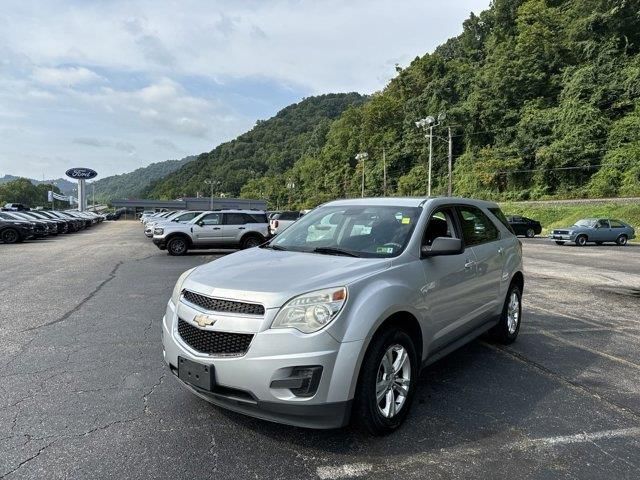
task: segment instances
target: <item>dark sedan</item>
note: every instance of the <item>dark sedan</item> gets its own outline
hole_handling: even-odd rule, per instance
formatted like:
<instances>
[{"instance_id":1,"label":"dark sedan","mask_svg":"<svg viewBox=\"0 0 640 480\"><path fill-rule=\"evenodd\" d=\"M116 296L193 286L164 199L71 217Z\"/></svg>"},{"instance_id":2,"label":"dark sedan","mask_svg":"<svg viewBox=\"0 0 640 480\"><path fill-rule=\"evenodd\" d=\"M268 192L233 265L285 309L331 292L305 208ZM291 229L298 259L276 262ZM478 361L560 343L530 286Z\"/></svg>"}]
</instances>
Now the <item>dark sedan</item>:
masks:
<instances>
[{"instance_id":1,"label":"dark sedan","mask_svg":"<svg viewBox=\"0 0 640 480\"><path fill-rule=\"evenodd\" d=\"M511 227L516 235L523 235L528 238L532 238L536 235L539 235L542 231L542 227L539 221L530 219L526 217L515 215L507 216L508 223Z\"/></svg>"},{"instance_id":2,"label":"dark sedan","mask_svg":"<svg viewBox=\"0 0 640 480\"><path fill-rule=\"evenodd\" d=\"M0 217L0 242L10 244L17 243L34 236L34 226L32 222L17 220L10 218L6 218Z\"/></svg>"}]
</instances>

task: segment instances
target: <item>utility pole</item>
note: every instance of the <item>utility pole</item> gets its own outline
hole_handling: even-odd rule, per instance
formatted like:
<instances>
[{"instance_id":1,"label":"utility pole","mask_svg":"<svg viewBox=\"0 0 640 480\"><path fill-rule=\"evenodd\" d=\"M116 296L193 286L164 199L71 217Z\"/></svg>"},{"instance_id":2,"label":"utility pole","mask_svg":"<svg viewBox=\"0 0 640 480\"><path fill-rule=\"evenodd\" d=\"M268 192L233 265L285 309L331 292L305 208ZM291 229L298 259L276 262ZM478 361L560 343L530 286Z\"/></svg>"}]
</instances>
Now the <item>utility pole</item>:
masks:
<instances>
[{"instance_id":1,"label":"utility pole","mask_svg":"<svg viewBox=\"0 0 640 480\"><path fill-rule=\"evenodd\" d=\"M453 145L452 128L450 125L448 128L448 196L451 197L452 195L452 171L453 149Z\"/></svg>"},{"instance_id":2,"label":"utility pole","mask_svg":"<svg viewBox=\"0 0 640 480\"><path fill-rule=\"evenodd\" d=\"M429 197L431 196L432 174L432 163L433 141L433 125L429 125L429 149L428 172L428 187L427 196Z\"/></svg>"},{"instance_id":3,"label":"utility pole","mask_svg":"<svg viewBox=\"0 0 640 480\"><path fill-rule=\"evenodd\" d=\"M386 152L384 146L383 149L383 196L387 197L386 196L387 192L387 186L386 165Z\"/></svg>"},{"instance_id":4,"label":"utility pole","mask_svg":"<svg viewBox=\"0 0 640 480\"><path fill-rule=\"evenodd\" d=\"M96 209L95 198L95 185L92 181L92 195L93 211L95 214Z\"/></svg>"},{"instance_id":5,"label":"utility pole","mask_svg":"<svg viewBox=\"0 0 640 480\"><path fill-rule=\"evenodd\" d=\"M364 198L365 188L365 161L368 157L368 153L364 152L363 152L356 154L355 159L358 161L362 161L362 175L361 190L361 194L362 198Z\"/></svg>"},{"instance_id":6,"label":"utility pole","mask_svg":"<svg viewBox=\"0 0 640 480\"><path fill-rule=\"evenodd\" d=\"M219 182L212 179L206 179L205 178L204 183L210 185L210 210L213 210L214 186L219 185Z\"/></svg>"}]
</instances>

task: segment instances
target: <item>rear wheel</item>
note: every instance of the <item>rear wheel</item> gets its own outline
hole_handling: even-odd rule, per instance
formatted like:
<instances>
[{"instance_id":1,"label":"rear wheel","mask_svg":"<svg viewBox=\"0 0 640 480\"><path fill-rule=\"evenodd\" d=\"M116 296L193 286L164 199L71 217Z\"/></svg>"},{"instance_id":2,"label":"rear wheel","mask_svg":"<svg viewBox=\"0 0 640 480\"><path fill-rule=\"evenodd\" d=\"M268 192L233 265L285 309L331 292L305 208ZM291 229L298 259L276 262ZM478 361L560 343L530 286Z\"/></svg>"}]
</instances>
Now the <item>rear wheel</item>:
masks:
<instances>
[{"instance_id":1,"label":"rear wheel","mask_svg":"<svg viewBox=\"0 0 640 480\"><path fill-rule=\"evenodd\" d=\"M575 242L577 246L585 246L587 242L587 237L584 235L580 235L576 238Z\"/></svg>"},{"instance_id":2,"label":"rear wheel","mask_svg":"<svg viewBox=\"0 0 640 480\"><path fill-rule=\"evenodd\" d=\"M503 344L508 344L513 343L516 339L520 328L522 313L521 301L522 297L521 291L518 285L512 284L508 292L503 308L499 323L490 330L490 335L497 341Z\"/></svg>"},{"instance_id":3,"label":"rear wheel","mask_svg":"<svg viewBox=\"0 0 640 480\"><path fill-rule=\"evenodd\" d=\"M0 237L2 239L3 243L10 244L18 243L21 239L20 235L18 231L12 228L7 228L1 232Z\"/></svg>"},{"instance_id":4,"label":"rear wheel","mask_svg":"<svg viewBox=\"0 0 640 480\"><path fill-rule=\"evenodd\" d=\"M182 237L175 237L170 239L167 245L167 249L169 254L173 256L179 256L183 255L187 252L188 248L188 244L186 239Z\"/></svg>"},{"instance_id":5,"label":"rear wheel","mask_svg":"<svg viewBox=\"0 0 640 480\"><path fill-rule=\"evenodd\" d=\"M530 228L528 228L525 233L526 237L529 238L533 238L535 236L535 232L534 229Z\"/></svg>"},{"instance_id":6,"label":"rear wheel","mask_svg":"<svg viewBox=\"0 0 640 480\"><path fill-rule=\"evenodd\" d=\"M555 242L556 244L561 246L565 244L565 242L563 241L557 241Z\"/></svg>"},{"instance_id":7,"label":"rear wheel","mask_svg":"<svg viewBox=\"0 0 640 480\"><path fill-rule=\"evenodd\" d=\"M245 237L244 237L241 242L241 249L244 249L251 248L259 246L263 242L262 238L261 238L256 235L249 235Z\"/></svg>"},{"instance_id":8,"label":"rear wheel","mask_svg":"<svg viewBox=\"0 0 640 480\"><path fill-rule=\"evenodd\" d=\"M628 241L628 239L626 235L622 234L623 235L618 236L616 240L617 245L622 246L626 245Z\"/></svg>"},{"instance_id":9,"label":"rear wheel","mask_svg":"<svg viewBox=\"0 0 640 480\"><path fill-rule=\"evenodd\" d=\"M354 420L374 435L384 435L392 432L402 424L408 413L414 396L418 375L418 365L419 361L413 341L406 332L396 327L392 327L375 336L370 345L363 361L359 377L354 406Z\"/></svg>"}]
</instances>

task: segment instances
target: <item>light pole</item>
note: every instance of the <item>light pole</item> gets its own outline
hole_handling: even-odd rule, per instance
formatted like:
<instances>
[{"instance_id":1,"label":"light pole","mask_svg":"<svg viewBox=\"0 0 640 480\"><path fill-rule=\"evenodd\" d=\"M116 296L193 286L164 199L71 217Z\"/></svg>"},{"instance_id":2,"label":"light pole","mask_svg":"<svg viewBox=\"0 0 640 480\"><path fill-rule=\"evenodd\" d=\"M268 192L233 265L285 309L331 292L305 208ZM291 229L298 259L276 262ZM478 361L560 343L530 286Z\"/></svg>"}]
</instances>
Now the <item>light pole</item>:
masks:
<instances>
[{"instance_id":1,"label":"light pole","mask_svg":"<svg viewBox=\"0 0 640 480\"><path fill-rule=\"evenodd\" d=\"M416 127L425 131L425 136L428 136L429 140L429 149L428 172L428 187L427 196L431 197L432 173L432 166L433 144L433 128L440 125L440 124L445 118L445 113L440 113L437 118L437 120L432 116L428 116L415 122Z\"/></svg>"},{"instance_id":2,"label":"light pole","mask_svg":"<svg viewBox=\"0 0 640 480\"><path fill-rule=\"evenodd\" d=\"M362 198L364 198L365 186L365 160L368 159L368 153L364 152L363 152L356 154L355 159L358 161L362 161L362 177L361 190L361 194Z\"/></svg>"},{"instance_id":3,"label":"light pole","mask_svg":"<svg viewBox=\"0 0 640 480\"><path fill-rule=\"evenodd\" d=\"M210 185L210 210L213 210L213 208L214 186L217 186L221 183L218 181L216 181L212 179L205 179L204 182L205 184Z\"/></svg>"},{"instance_id":4,"label":"light pole","mask_svg":"<svg viewBox=\"0 0 640 480\"><path fill-rule=\"evenodd\" d=\"M289 179L286 184L286 187L288 191L288 208L291 209L291 204L292 190L294 190L296 186L295 182L293 180Z\"/></svg>"}]
</instances>

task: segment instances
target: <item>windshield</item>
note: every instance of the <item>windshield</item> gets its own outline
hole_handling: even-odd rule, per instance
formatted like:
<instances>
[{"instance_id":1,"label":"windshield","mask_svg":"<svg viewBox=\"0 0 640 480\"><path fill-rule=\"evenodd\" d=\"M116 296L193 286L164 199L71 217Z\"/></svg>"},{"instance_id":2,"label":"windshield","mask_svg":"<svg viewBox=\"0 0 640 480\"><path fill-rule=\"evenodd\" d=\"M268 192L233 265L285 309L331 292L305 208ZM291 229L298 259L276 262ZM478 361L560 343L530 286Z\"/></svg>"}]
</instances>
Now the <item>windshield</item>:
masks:
<instances>
[{"instance_id":1,"label":"windshield","mask_svg":"<svg viewBox=\"0 0 640 480\"><path fill-rule=\"evenodd\" d=\"M583 219L578 221L573 225L577 226L584 227L594 227L596 223L596 219Z\"/></svg>"},{"instance_id":2,"label":"windshield","mask_svg":"<svg viewBox=\"0 0 640 480\"><path fill-rule=\"evenodd\" d=\"M328 206L316 209L300 219L269 243L267 247L282 250L289 250L327 254L380 258L397 256L404 250L422 209L415 207L374 206Z\"/></svg>"}]
</instances>

